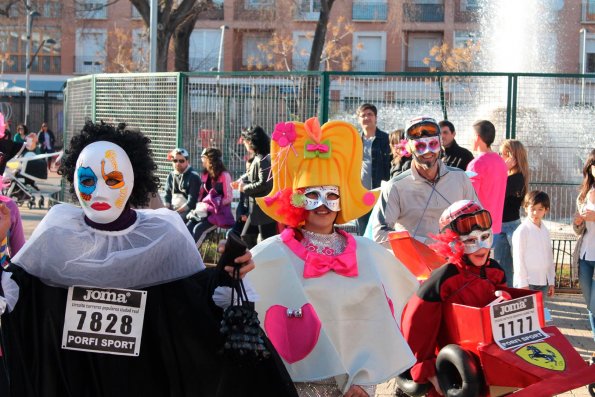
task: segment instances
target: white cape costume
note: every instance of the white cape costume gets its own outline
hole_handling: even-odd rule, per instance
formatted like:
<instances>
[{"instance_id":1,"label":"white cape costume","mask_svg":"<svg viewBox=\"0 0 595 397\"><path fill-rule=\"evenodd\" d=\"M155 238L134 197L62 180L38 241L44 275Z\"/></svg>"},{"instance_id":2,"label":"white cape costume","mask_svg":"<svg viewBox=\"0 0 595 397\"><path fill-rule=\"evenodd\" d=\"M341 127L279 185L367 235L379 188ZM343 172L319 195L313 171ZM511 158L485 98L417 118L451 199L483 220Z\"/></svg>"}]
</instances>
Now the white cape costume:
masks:
<instances>
[{"instance_id":1,"label":"white cape costume","mask_svg":"<svg viewBox=\"0 0 595 397\"><path fill-rule=\"evenodd\" d=\"M346 277L330 271L319 277L303 278L304 262L283 240L282 235L268 239L251 250L257 268L247 276L260 297L256 307L261 323L285 363L293 382L310 382L333 377L344 394L352 384L365 386L379 384L405 371L415 363L415 358L404 339L398 326L404 306L410 297L418 288L418 281L397 259L381 246L365 238L355 238L358 273L357 277ZM288 314L287 310L303 309L298 316Z\"/></svg>"}]
</instances>

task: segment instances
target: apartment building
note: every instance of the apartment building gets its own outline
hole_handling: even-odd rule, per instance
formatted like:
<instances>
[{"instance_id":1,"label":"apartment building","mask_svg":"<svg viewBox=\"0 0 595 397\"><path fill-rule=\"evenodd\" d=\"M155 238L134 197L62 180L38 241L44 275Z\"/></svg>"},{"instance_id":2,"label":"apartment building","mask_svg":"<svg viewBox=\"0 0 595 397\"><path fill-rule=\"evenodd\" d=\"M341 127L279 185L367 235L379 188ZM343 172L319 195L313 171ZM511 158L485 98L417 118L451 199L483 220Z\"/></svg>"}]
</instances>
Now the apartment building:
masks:
<instances>
[{"instance_id":1,"label":"apartment building","mask_svg":"<svg viewBox=\"0 0 595 397\"><path fill-rule=\"evenodd\" d=\"M427 61L429 50L437 44L446 43L451 47L464 46L467 41L481 38L483 0L336 0L331 14L330 35L334 34L334 45L341 48L341 55L333 55L320 69L385 72L408 71L427 71L440 65L433 60ZM73 76L119 70L146 71L148 50L147 30L139 14L129 1L95 0L30 0L34 11L31 32L31 55L36 54L31 64L31 89L36 90L59 90L65 80ZM225 71L286 69L302 71L306 68L312 37L320 12L320 0L214 0L214 8L201 14L192 33L190 45L190 71L216 70L219 66ZM595 0L552 0L547 3L555 17L557 48L556 73L595 73ZM26 13L20 1L6 17L0 17L0 84L4 83L4 89L14 86L24 87L24 76L26 68ZM284 55L275 50L262 51L263 46L269 46L273 37L284 38L288 49ZM169 49L170 64L173 71L173 50Z\"/></svg>"}]
</instances>

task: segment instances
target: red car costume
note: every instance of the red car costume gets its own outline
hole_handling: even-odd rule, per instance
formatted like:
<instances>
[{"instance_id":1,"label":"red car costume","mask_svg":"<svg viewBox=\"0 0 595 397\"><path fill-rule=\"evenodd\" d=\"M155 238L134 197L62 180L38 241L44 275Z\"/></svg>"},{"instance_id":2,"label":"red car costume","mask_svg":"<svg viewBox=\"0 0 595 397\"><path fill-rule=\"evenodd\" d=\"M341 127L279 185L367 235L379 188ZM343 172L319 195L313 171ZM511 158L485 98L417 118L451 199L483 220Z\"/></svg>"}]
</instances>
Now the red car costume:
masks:
<instances>
[{"instance_id":1,"label":"red car costume","mask_svg":"<svg viewBox=\"0 0 595 397\"><path fill-rule=\"evenodd\" d=\"M436 348L445 346L440 339L441 330L444 325L441 320L444 303L456 303L480 307L488 304L496 298L494 294L498 287L506 285L504 273L495 260L490 259L484 267L478 267L464 262L460 265L451 263L447 264L432 272L429 278L424 282L415 295L411 297L405 308L402 319L402 331L417 360L416 364L410 370L413 380L418 383L428 383L428 378L435 375Z\"/></svg>"},{"instance_id":2,"label":"red car costume","mask_svg":"<svg viewBox=\"0 0 595 397\"><path fill-rule=\"evenodd\" d=\"M421 286L405 307L402 318L402 331L416 358L416 364L409 370L413 381L417 383L429 383L431 378L436 375L436 359L438 350L448 344L444 339L447 335L446 330L447 325L442 318L446 306L454 303L477 307L483 307L496 299L495 292L501 286L505 286L505 274L496 261L489 258L489 250L493 241L491 214L476 203L468 200L461 200L450 205L442 214L439 221L441 233L431 237L438 242L431 247L446 258L450 262L431 272L430 276ZM434 389L430 394L437 393Z\"/></svg>"}]
</instances>

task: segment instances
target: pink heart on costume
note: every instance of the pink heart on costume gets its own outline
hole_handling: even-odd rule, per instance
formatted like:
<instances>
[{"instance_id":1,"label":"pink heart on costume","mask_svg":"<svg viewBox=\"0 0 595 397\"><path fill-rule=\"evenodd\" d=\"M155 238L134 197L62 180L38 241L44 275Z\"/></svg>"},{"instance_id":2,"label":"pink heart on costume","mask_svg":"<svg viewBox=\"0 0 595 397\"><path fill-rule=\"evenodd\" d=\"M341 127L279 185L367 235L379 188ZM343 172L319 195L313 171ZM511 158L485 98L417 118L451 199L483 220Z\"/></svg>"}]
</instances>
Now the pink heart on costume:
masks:
<instances>
[{"instance_id":1,"label":"pink heart on costume","mask_svg":"<svg viewBox=\"0 0 595 397\"><path fill-rule=\"evenodd\" d=\"M264 327L267 334L272 343L282 358L290 364L301 360L307 356L315 347L319 338L321 327L321 323L312 305L308 303L301 307L302 317L288 317L286 307L279 305L274 305L269 308L266 313L264 323Z\"/></svg>"}]
</instances>

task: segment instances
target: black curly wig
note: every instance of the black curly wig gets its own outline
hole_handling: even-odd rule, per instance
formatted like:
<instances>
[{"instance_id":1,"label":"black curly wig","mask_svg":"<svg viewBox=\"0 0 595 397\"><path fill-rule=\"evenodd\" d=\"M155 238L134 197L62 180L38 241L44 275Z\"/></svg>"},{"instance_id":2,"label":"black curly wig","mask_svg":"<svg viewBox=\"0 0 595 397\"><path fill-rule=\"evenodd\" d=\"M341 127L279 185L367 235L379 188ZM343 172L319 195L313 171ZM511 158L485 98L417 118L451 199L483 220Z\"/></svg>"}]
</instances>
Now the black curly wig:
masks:
<instances>
[{"instance_id":1,"label":"black curly wig","mask_svg":"<svg viewBox=\"0 0 595 397\"><path fill-rule=\"evenodd\" d=\"M117 127L103 122L97 123L87 121L80 134L73 137L61 163L58 174L64 176L70 184L70 191L74 200L78 201L74 187L74 176L77 160L83 149L90 144L99 141L109 141L119 146L128 154L134 173L134 186L128 203L134 207L146 206L149 200L150 193L156 193L159 187L159 178L153 174L157 167L152 157L152 151L149 147L150 139L138 131L127 129L125 123L120 123Z\"/></svg>"}]
</instances>

